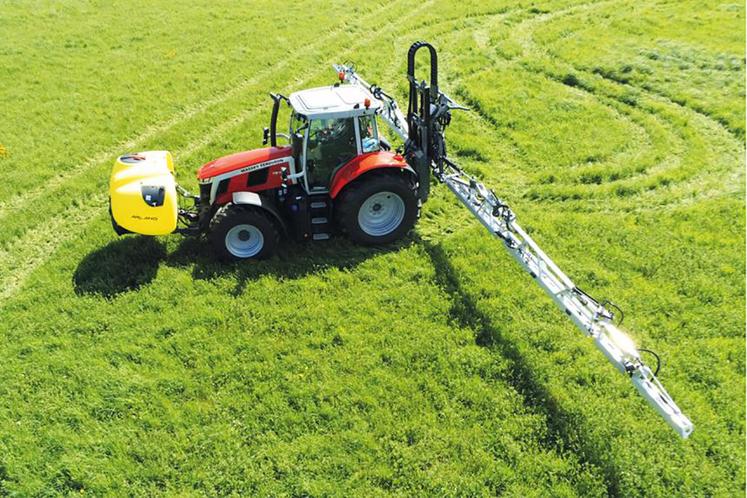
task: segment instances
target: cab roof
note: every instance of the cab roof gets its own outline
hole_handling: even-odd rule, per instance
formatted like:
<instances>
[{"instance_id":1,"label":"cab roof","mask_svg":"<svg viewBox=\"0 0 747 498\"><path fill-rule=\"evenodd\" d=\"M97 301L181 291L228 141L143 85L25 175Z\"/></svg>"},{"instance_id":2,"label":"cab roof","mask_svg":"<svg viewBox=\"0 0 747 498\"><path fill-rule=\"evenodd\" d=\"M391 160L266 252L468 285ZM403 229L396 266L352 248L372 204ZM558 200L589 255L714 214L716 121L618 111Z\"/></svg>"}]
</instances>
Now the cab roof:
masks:
<instances>
[{"instance_id":1,"label":"cab roof","mask_svg":"<svg viewBox=\"0 0 747 498\"><path fill-rule=\"evenodd\" d=\"M331 119L374 114L381 106L380 101L374 98L368 91L361 87L352 85L339 85L314 88L292 93L289 98L291 104L294 110L310 119ZM370 99L370 105L367 110L363 104L366 99Z\"/></svg>"}]
</instances>

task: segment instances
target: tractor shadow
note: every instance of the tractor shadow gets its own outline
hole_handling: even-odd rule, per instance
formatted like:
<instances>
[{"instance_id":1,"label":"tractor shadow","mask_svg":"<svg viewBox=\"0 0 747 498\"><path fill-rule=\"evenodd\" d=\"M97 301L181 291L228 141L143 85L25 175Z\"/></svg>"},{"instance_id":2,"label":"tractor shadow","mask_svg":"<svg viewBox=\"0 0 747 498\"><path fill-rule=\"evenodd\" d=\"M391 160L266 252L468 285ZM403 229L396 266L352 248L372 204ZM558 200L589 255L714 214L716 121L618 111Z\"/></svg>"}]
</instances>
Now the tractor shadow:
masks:
<instances>
[{"instance_id":1,"label":"tractor shadow","mask_svg":"<svg viewBox=\"0 0 747 498\"><path fill-rule=\"evenodd\" d=\"M165 244L159 238L143 236L124 236L83 257L73 275L73 284L76 295L96 295L111 298L123 293L136 290L149 283L154 279L161 264L172 267L190 270L194 280L209 280L228 277L235 279L236 283L230 294L240 296L251 282L267 275L280 280L292 280L329 269L349 269L376 255L397 251L413 243L413 238L407 237L398 242L382 247L369 247L357 246L343 237L338 237L326 242L316 243L297 243L285 240L281 242L278 253L268 260L228 263L216 259L207 241L202 238L185 237L173 252L168 252Z\"/></svg>"},{"instance_id":2,"label":"tractor shadow","mask_svg":"<svg viewBox=\"0 0 747 498\"><path fill-rule=\"evenodd\" d=\"M180 268L191 268L192 276L195 280L209 280L228 277L235 279L236 283L231 293L234 297L241 295L250 283L264 276L270 276L279 280L292 280L330 269L350 269L377 255L397 251L413 243L413 239L408 237L386 246L376 247L366 247L353 244L347 238L339 236L324 242L294 242L286 240L281 241L277 254L267 260L256 261L224 262L215 258L208 242L202 238L185 238L166 260L167 265Z\"/></svg>"},{"instance_id":3,"label":"tractor shadow","mask_svg":"<svg viewBox=\"0 0 747 498\"><path fill-rule=\"evenodd\" d=\"M166 259L167 255L164 245L153 237L137 236L119 239L89 254L82 259L75 271L72 279L75 292L79 295L98 295L109 298L124 292L135 290L155 279L160 263Z\"/></svg>"},{"instance_id":4,"label":"tractor shadow","mask_svg":"<svg viewBox=\"0 0 747 498\"><path fill-rule=\"evenodd\" d=\"M533 412L542 414L547 422L547 435L541 442L545 447L555 449L561 453L570 450L577 454L580 462L586 466L592 466L600 470L607 487L608 496L623 496L620 471L610 459L605 457L604 450L599 448L585 432L586 423L582 416L565 410L547 388L519 349L493 322L490 316L480 310L476 301L461 285L458 273L440 245L418 238L418 242L428 256L436 272L436 283L449 295L452 305L448 316L456 324L463 328L469 328L475 332L475 343L481 346L492 349L509 361L512 373L507 381L521 396L526 407Z\"/></svg>"}]
</instances>

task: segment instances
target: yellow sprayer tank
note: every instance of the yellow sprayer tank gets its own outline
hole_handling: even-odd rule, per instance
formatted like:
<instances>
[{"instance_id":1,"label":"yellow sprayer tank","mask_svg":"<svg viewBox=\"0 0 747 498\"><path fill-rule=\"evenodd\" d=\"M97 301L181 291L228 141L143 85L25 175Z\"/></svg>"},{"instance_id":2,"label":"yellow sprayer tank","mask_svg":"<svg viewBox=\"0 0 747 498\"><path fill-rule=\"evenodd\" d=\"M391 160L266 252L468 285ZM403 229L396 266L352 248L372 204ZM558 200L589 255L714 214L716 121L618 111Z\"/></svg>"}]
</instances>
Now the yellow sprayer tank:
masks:
<instances>
[{"instance_id":1,"label":"yellow sprayer tank","mask_svg":"<svg viewBox=\"0 0 747 498\"><path fill-rule=\"evenodd\" d=\"M178 206L172 154L167 151L147 151L120 156L116 161L111 174L109 188L111 216L118 233L131 232L146 235L163 235L171 233L176 229L178 210Z\"/></svg>"}]
</instances>

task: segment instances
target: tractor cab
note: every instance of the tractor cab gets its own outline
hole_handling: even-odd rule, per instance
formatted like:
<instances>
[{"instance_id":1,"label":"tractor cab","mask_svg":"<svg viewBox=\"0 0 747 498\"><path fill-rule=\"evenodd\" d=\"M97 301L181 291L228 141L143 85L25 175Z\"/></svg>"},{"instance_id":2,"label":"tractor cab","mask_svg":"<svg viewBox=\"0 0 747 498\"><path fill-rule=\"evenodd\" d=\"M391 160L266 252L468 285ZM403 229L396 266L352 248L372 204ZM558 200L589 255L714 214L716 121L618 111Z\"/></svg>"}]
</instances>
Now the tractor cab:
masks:
<instances>
[{"instance_id":1,"label":"tractor cab","mask_svg":"<svg viewBox=\"0 0 747 498\"><path fill-rule=\"evenodd\" d=\"M280 96L273 96L276 105L273 110L272 139L276 140L274 131L276 127L277 113L276 109L282 100L286 100L292 109L288 137L292 146L294 162L292 177L300 183L308 193L325 193L330 191L332 179L339 170L357 156L382 150L382 145L379 136L376 120L376 113L382 104L367 91L359 87L334 85L295 92L287 99Z\"/></svg>"}]
</instances>

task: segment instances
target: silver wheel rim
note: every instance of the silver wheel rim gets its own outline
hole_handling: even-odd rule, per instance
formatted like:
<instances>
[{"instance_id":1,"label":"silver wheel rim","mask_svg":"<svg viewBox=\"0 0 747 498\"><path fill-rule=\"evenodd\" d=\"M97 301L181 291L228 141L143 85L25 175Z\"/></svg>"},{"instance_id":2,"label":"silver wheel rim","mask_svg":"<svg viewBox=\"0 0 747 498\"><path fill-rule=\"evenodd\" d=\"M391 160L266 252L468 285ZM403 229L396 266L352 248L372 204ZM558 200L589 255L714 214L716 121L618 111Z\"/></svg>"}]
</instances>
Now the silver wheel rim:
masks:
<instances>
[{"instance_id":1,"label":"silver wheel rim","mask_svg":"<svg viewBox=\"0 0 747 498\"><path fill-rule=\"evenodd\" d=\"M383 191L374 194L364 201L359 210L358 217L358 222L362 231L371 236L378 237L387 235L396 230L400 225L405 215L405 204L402 198L397 194L387 191Z\"/></svg>"},{"instance_id":2,"label":"silver wheel rim","mask_svg":"<svg viewBox=\"0 0 747 498\"><path fill-rule=\"evenodd\" d=\"M225 237L225 245L227 250L234 256L238 258L249 258L258 254L262 249L264 245L264 238L262 233L256 226L247 224L241 224L233 227L228 231Z\"/></svg>"}]
</instances>

